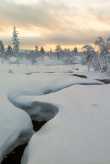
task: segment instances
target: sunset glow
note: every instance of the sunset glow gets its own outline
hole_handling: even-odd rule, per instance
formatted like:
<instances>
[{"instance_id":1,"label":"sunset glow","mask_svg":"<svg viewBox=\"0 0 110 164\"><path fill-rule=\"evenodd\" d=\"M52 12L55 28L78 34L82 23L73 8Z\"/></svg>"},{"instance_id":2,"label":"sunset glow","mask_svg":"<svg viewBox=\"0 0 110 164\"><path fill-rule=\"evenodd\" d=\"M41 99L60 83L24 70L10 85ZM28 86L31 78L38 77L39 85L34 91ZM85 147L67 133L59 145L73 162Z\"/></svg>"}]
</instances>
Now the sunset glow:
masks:
<instances>
[{"instance_id":1,"label":"sunset glow","mask_svg":"<svg viewBox=\"0 0 110 164\"><path fill-rule=\"evenodd\" d=\"M69 48L76 46L82 45L88 43L93 43L96 37L101 36L107 37L110 36L110 10L109 12L110 5L110 1L98 0L61 0L57 1L45 0L7 0L0 0L0 39L3 40L6 45L10 43L10 39L14 25L16 25L19 35L19 37L22 43L22 48L33 49L35 45L42 45L46 47L46 49L50 49L50 48L54 49L56 44L60 44L64 47Z\"/></svg>"}]
</instances>

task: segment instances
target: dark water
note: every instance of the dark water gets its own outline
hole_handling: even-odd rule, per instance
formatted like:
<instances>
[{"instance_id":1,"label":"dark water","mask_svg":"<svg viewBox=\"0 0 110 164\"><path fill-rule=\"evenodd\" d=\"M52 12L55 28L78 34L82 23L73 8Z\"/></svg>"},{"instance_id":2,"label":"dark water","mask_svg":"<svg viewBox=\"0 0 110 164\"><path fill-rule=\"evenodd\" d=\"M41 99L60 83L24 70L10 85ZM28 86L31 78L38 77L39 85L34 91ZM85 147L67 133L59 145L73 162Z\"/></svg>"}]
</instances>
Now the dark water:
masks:
<instances>
[{"instance_id":1,"label":"dark water","mask_svg":"<svg viewBox=\"0 0 110 164\"><path fill-rule=\"evenodd\" d=\"M28 143L25 144L20 146L19 146L12 151L11 153L7 155L5 159L3 160L1 164L20 164L21 163L21 159L24 151ZM34 130L37 131L47 122L44 121L40 122L34 121L32 121Z\"/></svg>"}]
</instances>

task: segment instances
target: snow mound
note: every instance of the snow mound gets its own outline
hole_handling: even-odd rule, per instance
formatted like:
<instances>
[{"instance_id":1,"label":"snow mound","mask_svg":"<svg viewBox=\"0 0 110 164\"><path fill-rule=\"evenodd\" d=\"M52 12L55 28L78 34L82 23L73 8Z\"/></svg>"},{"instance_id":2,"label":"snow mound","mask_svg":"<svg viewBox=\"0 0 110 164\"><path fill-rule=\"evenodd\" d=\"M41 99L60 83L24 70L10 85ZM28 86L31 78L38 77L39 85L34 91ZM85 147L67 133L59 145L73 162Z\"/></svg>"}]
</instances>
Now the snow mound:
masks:
<instances>
[{"instance_id":1,"label":"snow mound","mask_svg":"<svg viewBox=\"0 0 110 164\"><path fill-rule=\"evenodd\" d=\"M33 129L30 117L23 111L21 110L19 110L10 103L6 98L1 96L0 99L0 162L4 159L5 155L9 154L14 148L29 141L29 140L33 133Z\"/></svg>"},{"instance_id":2,"label":"snow mound","mask_svg":"<svg viewBox=\"0 0 110 164\"><path fill-rule=\"evenodd\" d=\"M32 137L29 144L26 149L21 163L24 164L57 164L55 163L62 164L67 164L67 163L71 164L75 163L76 164L108 164L110 163L110 154L109 156L110 148L110 141L109 143L110 137L110 99L109 101L110 94L110 85L88 86L82 86L76 85L78 86L73 86L65 89L59 92L52 94L38 97L34 98L34 101L41 101L46 103L57 104L59 109L59 112L54 119L50 120L41 130Z\"/></svg>"},{"instance_id":3,"label":"snow mound","mask_svg":"<svg viewBox=\"0 0 110 164\"><path fill-rule=\"evenodd\" d=\"M41 121L47 121L53 118L58 112L57 106L50 103L46 103L35 101L33 101L34 97L41 95L45 95L51 93L57 92L65 88L69 87L73 85L79 85L77 84L84 85L98 85L102 84L102 83L95 80L83 79L76 77L65 76L61 77L59 75L53 76L48 77L46 76L48 78L47 81L44 77L40 76L40 80L36 80L36 76L34 82L34 76L32 75L31 74L31 78L33 77L33 79L31 79L30 78L30 83L28 80L28 84L25 85L24 88L17 87L20 89L18 90L16 89L12 91L8 94L8 97L11 103L13 103L15 106L24 110L31 116L32 120ZM45 83L42 83L42 79L43 80L45 79ZM52 77L52 79L50 78Z\"/></svg>"},{"instance_id":4,"label":"snow mound","mask_svg":"<svg viewBox=\"0 0 110 164\"><path fill-rule=\"evenodd\" d=\"M19 68L11 69L15 67L11 65L12 66L5 68L4 66L0 72L1 79L0 84L0 163L5 156L12 151L15 147L28 141L33 134L33 130L31 120L28 113L34 121L46 121L50 120L37 134L33 136L23 158L23 163L28 164L26 163L32 164L37 163L41 164L45 163L46 164L62 163L67 164L67 159L69 159L69 164L71 164L74 162L79 164L78 157L81 156L81 160L85 164L87 154L90 162L92 158L95 162L95 157L99 159L97 155L93 157L93 156L89 154L93 154L93 148L91 142L93 143L95 149L99 152L101 152L101 157L103 157L102 152L105 149L106 154L103 159L107 159L106 156L109 151L109 143L105 148L103 142L104 138L101 138L105 133L106 142L108 141L109 131L109 99L108 101L109 93L109 84L106 90L105 85L99 85L103 82L98 82L93 76L86 79L83 79L79 77L73 77L70 73L65 75L65 71L67 73L72 71L71 67L60 66L50 67L44 67L43 65L41 72L47 72L46 74L43 73L27 75L25 73L32 71L30 67L23 69L25 67L20 65ZM51 68L57 73L54 74L47 73L49 72ZM90 137L92 134L96 135L96 140L97 142ZM48 158L47 147L51 158ZM108 119L108 123L107 125L104 116ZM90 112L84 111L86 108L86 110L90 109ZM68 150L67 154L65 153L65 149ZM102 110L99 113L97 109ZM13 72L8 71L13 69ZM86 145L86 138L87 140L87 148ZM95 132L91 130L94 128ZM91 149L87 150L89 146ZM40 66L38 69L39 71L41 67ZM93 86L87 86L89 85L95 85ZM99 142L102 142L102 146ZM100 146L101 150L98 150ZM38 68L34 67L35 70ZM99 140L97 139L99 136Z\"/></svg>"}]
</instances>

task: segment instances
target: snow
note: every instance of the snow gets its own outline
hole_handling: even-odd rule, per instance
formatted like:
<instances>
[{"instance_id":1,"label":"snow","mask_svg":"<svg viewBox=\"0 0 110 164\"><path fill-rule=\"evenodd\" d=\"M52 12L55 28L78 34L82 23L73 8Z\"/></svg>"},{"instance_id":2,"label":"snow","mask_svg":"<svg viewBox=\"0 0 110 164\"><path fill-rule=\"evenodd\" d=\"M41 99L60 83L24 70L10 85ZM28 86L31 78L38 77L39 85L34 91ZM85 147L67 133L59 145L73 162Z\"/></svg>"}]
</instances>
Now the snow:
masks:
<instances>
[{"instance_id":1,"label":"snow","mask_svg":"<svg viewBox=\"0 0 110 164\"><path fill-rule=\"evenodd\" d=\"M6 97L1 96L0 99L0 161L2 161L6 154L7 155L9 153L17 146L27 142L29 140L33 133L33 129L30 117L23 111L16 108L8 101Z\"/></svg>"},{"instance_id":2,"label":"snow","mask_svg":"<svg viewBox=\"0 0 110 164\"><path fill-rule=\"evenodd\" d=\"M24 86L22 82L22 88L18 87L14 89L10 92L8 93L8 97L10 101L11 102L17 107L18 107L24 110L31 116L32 120L43 121L47 121L54 117L58 110L55 108L50 104L44 103L45 104L35 101L37 102L33 102L33 98L40 95L45 95L50 93L57 92L63 89L73 85L79 85L77 84L84 85L97 85L95 84L101 85L102 83L97 81L93 79L82 79L78 77L75 77L66 75L60 76L62 75L42 75L37 75L38 80L37 78L36 80L36 75L30 75L32 76L28 77L28 83L26 83L27 79L25 80L24 81ZM45 79L45 84L44 82ZM54 109L51 109L52 108Z\"/></svg>"},{"instance_id":3,"label":"snow","mask_svg":"<svg viewBox=\"0 0 110 164\"><path fill-rule=\"evenodd\" d=\"M47 102L55 105L59 108L59 112L54 119L50 120L41 130L32 137L28 146L25 151L22 161L22 164L37 164L35 163L44 164L53 164L60 163L67 164L67 163L71 164L75 163L76 164L99 164L103 163L106 164L110 163L110 158L109 154L110 150L110 141L109 143L110 135L110 112L109 108L110 104L109 100L110 94L109 90L110 85L88 86L82 86L76 85L78 86L73 86L65 89L59 92L53 94L37 97L33 101Z\"/></svg>"},{"instance_id":4,"label":"snow","mask_svg":"<svg viewBox=\"0 0 110 164\"><path fill-rule=\"evenodd\" d=\"M5 156L6 155L12 151L15 147L21 144L25 143L29 140L33 133L33 129L31 120L27 113L14 106L13 105L9 99L14 98L18 100L25 95L25 96L34 95L38 95L48 91L49 81L51 85L50 89L56 90L62 88L66 85L68 85L66 83L67 79L62 85L61 79L63 80L66 78L60 78L60 75L55 75L55 77L51 74L47 76L47 75L44 76L40 75L36 76L36 74L34 74L30 76L26 75L25 72L31 71L24 67L23 65L21 70L19 67L18 67L10 65L0 65L0 76L2 77L0 83L0 161L2 161ZM56 107L54 105L48 104L44 104L44 108L47 105L47 112L45 109L45 113L40 111L38 111L38 116L40 115L41 118L45 116L46 115L47 120L53 117L58 111ZM58 77L60 79L59 82L58 87L57 84L55 89L53 89L53 82L57 81ZM22 105L22 102L26 104L29 103L29 99L25 102L23 98L21 103L21 100L20 102ZM51 107L55 107L53 111L51 111ZM45 83L40 83L45 80ZM48 110L49 112L48 116L47 117ZM70 80L69 85L71 82L71 78ZM30 69L34 69L32 68L30 67ZM36 117L37 119L37 115L36 113Z\"/></svg>"},{"instance_id":5,"label":"snow","mask_svg":"<svg viewBox=\"0 0 110 164\"><path fill-rule=\"evenodd\" d=\"M71 74L74 70L75 72L75 69L79 69L79 72L84 71L86 71L87 73L88 69L87 66L83 65L77 65L79 64L73 65L53 65L55 64L49 65L36 65L20 64L13 64L3 63L5 64L1 64L0 67L0 72L8 72L9 70L9 69L16 73L21 73L19 74L23 73L21 74L28 73L26 74L37 73L35 74L40 73L49 73L47 74L55 73L59 74L64 73L62 74L68 73L70 72Z\"/></svg>"},{"instance_id":6,"label":"snow","mask_svg":"<svg viewBox=\"0 0 110 164\"><path fill-rule=\"evenodd\" d=\"M104 83L96 80L97 79L109 78L109 74L95 73L93 72L87 73L87 67L78 65L72 66L73 65L63 66L40 66L10 65L0 65L0 76L2 77L0 83L0 161L11 151L17 146L28 141L32 135L32 137L22 159L22 164L54 164L58 163L69 164L99 164L103 163L106 164L110 163L109 154L110 150L109 137L110 139L109 125L110 121L109 102L110 93L109 91L110 85L104 85ZM41 130L33 135L33 130L31 119L37 121L48 121L42 128ZM73 74L86 75L87 79L74 76Z\"/></svg>"}]
</instances>

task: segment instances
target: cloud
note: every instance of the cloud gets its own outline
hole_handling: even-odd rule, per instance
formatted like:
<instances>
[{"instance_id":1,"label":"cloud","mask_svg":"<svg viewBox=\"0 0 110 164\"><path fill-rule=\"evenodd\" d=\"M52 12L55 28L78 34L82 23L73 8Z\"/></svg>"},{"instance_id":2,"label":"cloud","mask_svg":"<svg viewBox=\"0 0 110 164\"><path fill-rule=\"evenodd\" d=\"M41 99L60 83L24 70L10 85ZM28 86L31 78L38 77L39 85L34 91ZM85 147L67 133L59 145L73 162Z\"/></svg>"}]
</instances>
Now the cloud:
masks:
<instances>
[{"instance_id":1,"label":"cloud","mask_svg":"<svg viewBox=\"0 0 110 164\"><path fill-rule=\"evenodd\" d=\"M109 30L110 22L110 12L109 10L110 6L110 2L103 0L67 0L52 1L48 0L43 0L31 1L32 3L28 0L19 1L15 0L4 0L0 5L0 34L4 34L5 36L8 31L8 27L12 27L15 23L16 24L22 37L24 36L24 40L22 39L23 44L34 44L34 42L38 42L40 44L50 43L55 44L59 43L64 44L71 44L82 43L93 42L95 38L99 35L103 35L105 36L109 35L110 29ZM31 33L33 35L30 37Z\"/></svg>"},{"instance_id":2,"label":"cloud","mask_svg":"<svg viewBox=\"0 0 110 164\"><path fill-rule=\"evenodd\" d=\"M0 3L0 12L1 10L0 18L1 20L5 20L13 24L14 23L22 26L26 26L27 28L27 24L29 26L34 25L39 26L43 27L42 26L46 28L47 27L51 27L53 22L53 17L48 8L48 6L45 6L46 4L47 3L43 4L41 3L37 5L33 6L21 5L20 3L19 5L14 3L10 3L2 2L4 3ZM47 9L44 8L47 7ZM56 21L55 18L54 21Z\"/></svg>"}]
</instances>

